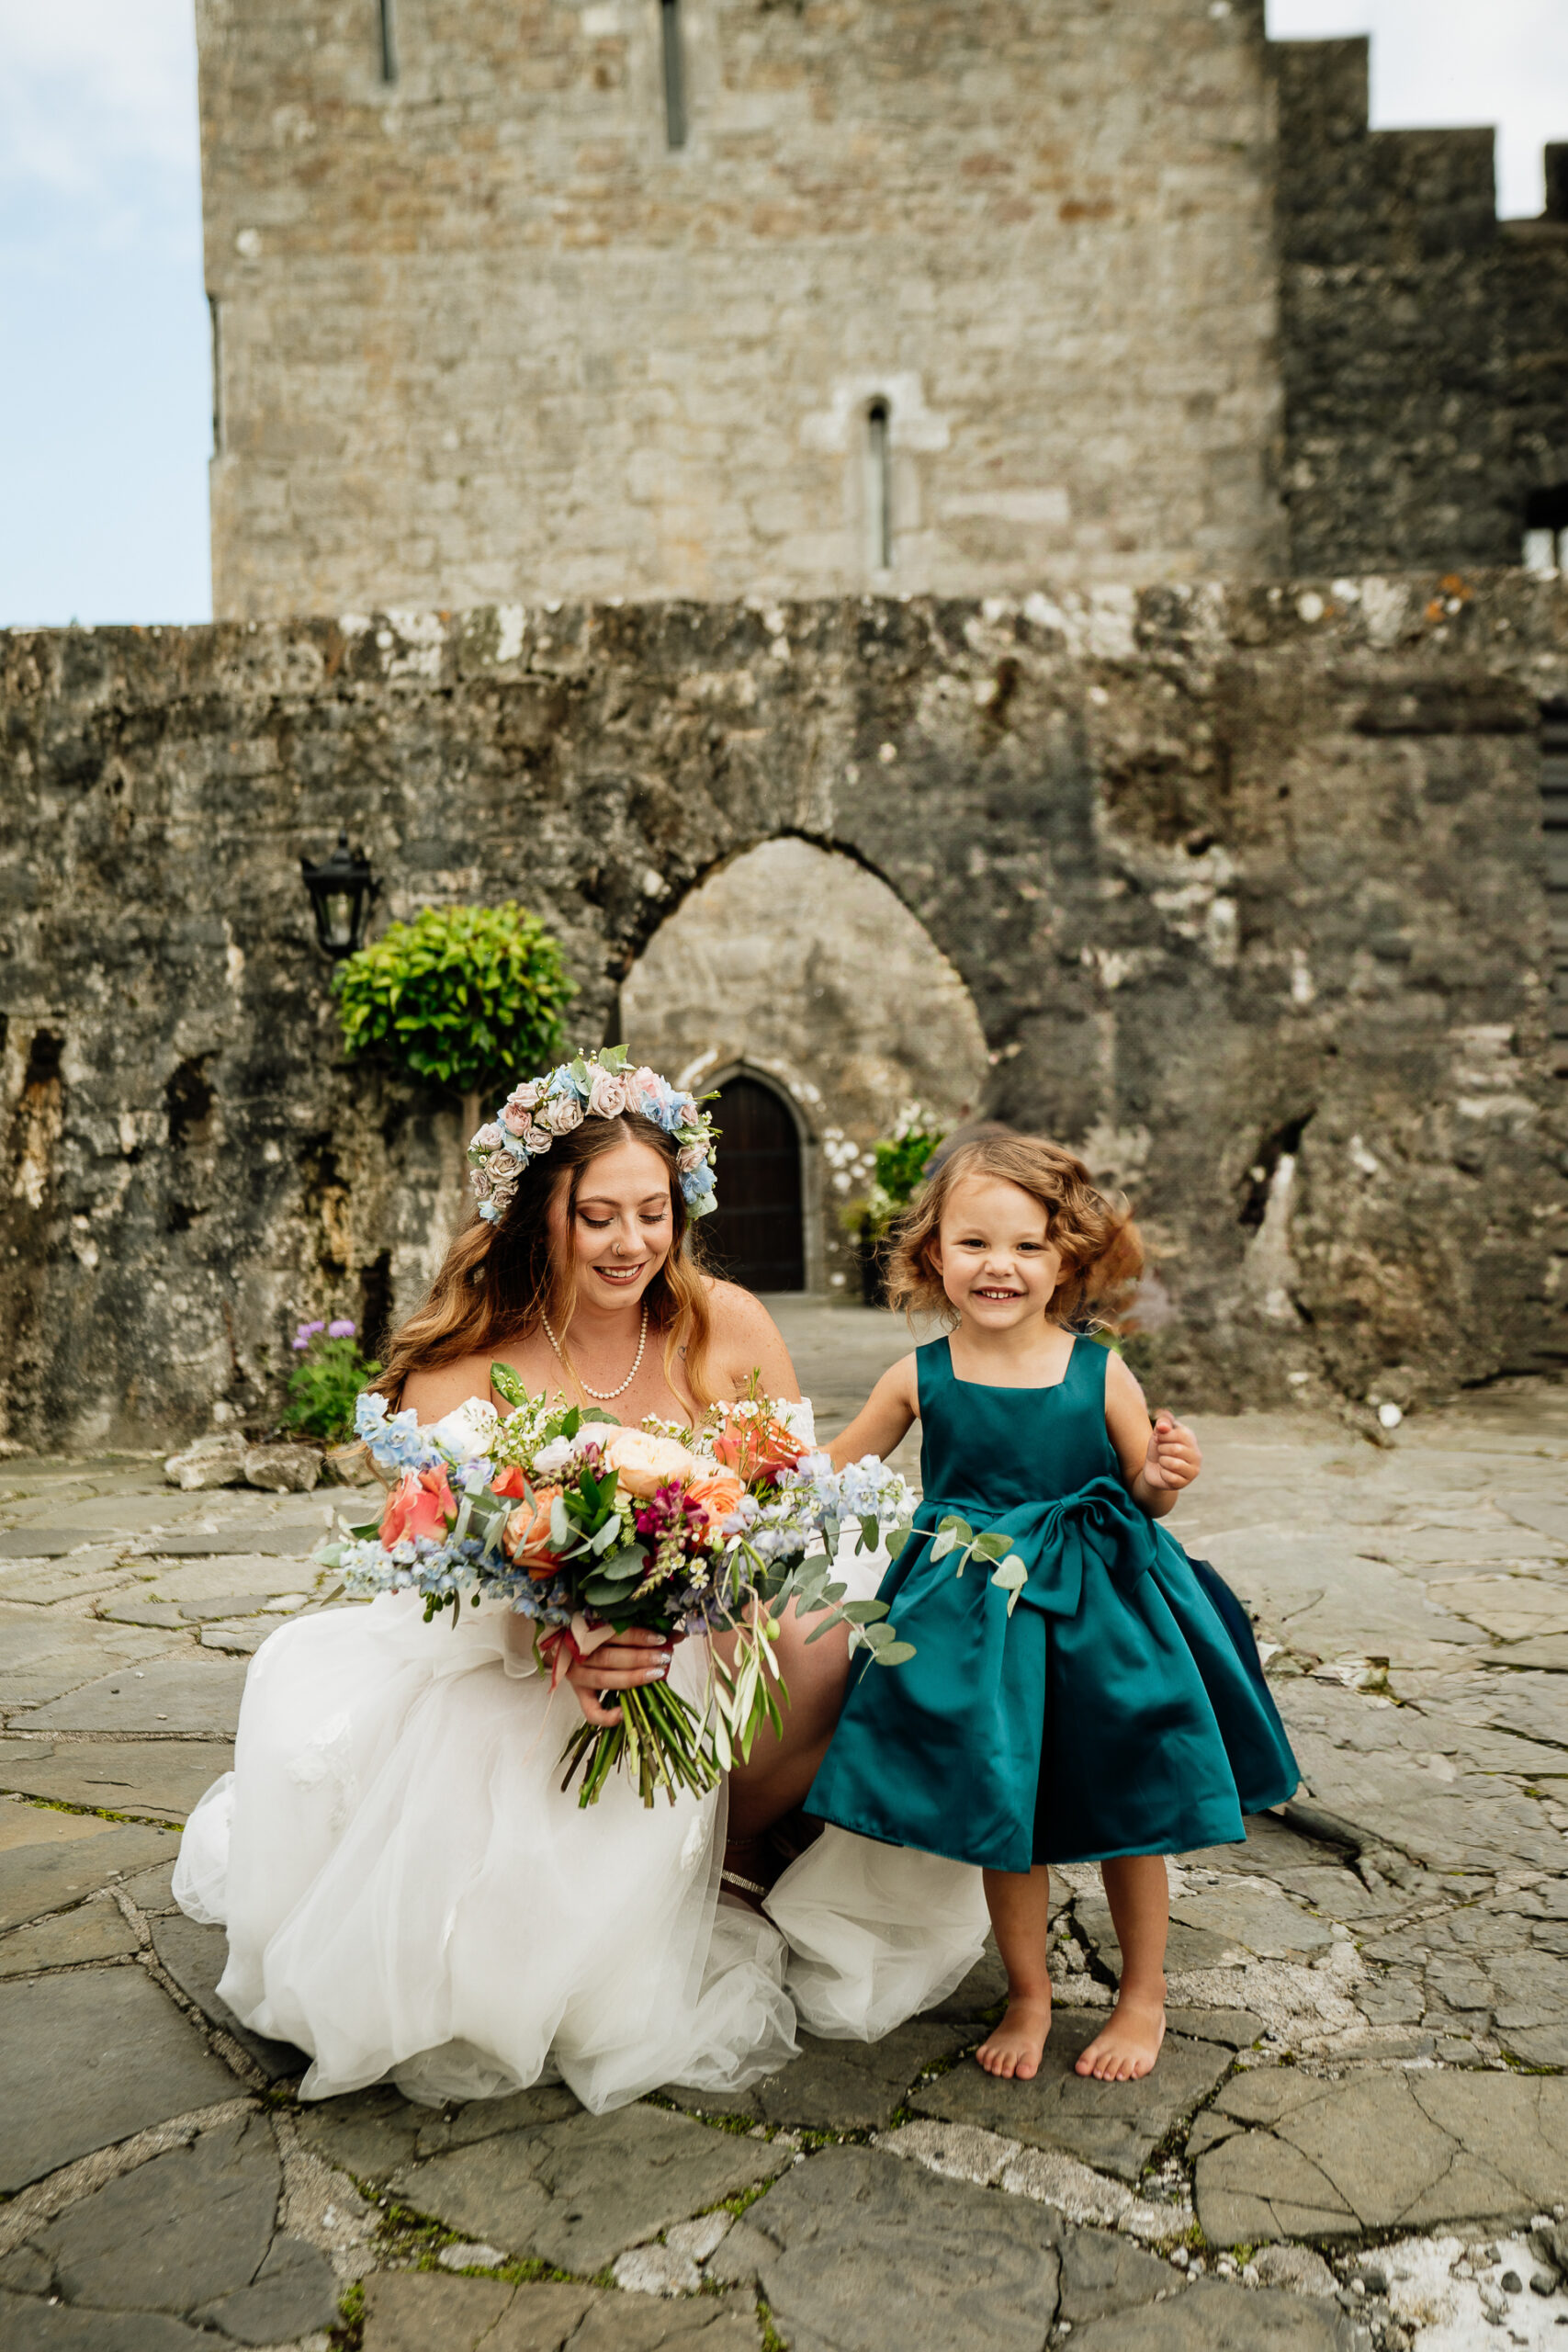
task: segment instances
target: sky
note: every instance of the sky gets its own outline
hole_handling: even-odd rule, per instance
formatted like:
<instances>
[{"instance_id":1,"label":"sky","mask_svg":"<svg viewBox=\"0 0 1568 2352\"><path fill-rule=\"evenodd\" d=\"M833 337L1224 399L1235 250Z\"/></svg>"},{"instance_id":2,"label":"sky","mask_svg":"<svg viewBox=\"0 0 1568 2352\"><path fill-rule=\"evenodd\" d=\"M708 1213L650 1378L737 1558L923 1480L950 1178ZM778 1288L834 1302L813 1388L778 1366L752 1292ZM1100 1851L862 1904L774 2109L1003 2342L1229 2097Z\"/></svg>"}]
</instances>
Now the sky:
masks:
<instances>
[{"instance_id":1,"label":"sky","mask_svg":"<svg viewBox=\"0 0 1568 2352\"><path fill-rule=\"evenodd\" d=\"M209 616L207 476L210 439L209 325L202 279L193 0L0 0L0 626L199 621ZM1499 210L1509 216L1540 210L1540 147L1568 136L1568 0L1268 0L1269 30L1276 39L1372 34L1372 122L1380 129L1495 122L1499 128Z\"/></svg>"}]
</instances>

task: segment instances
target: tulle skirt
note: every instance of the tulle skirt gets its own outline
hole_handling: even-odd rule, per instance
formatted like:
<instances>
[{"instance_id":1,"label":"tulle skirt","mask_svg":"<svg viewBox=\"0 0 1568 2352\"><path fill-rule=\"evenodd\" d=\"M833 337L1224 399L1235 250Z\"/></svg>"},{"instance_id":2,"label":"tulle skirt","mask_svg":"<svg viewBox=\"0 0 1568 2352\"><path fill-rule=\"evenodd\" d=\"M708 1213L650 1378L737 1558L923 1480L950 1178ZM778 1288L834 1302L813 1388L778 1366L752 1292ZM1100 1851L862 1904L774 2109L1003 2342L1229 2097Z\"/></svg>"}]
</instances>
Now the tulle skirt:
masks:
<instances>
[{"instance_id":1,"label":"tulle skirt","mask_svg":"<svg viewBox=\"0 0 1568 2352\"><path fill-rule=\"evenodd\" d=\"M212 1786L189 1817L175 1874L175 1897L191 1917L227 1928L230 1957L218 1991L244 2024L310 2054L301 2096L318 2099L391 2078L409 2097L433 2103L500 2094L558 2078L596 2112L674 2081L722 2102L795 2055L797 2021L824 2035L871 2039L950 1992L979 1955L987 1924L978 1871L829 1829L780 1879L764 1919L720 1896L725 1792L646 1809L619 1773L588 1810L559 1790L561 1749L579 1718L575 1699L506 1651L500 1609L427 1625L413 1596L390 1596L285 1624L255 1653L247 1679L232 1771ZM676 1648L671 1685L700 1704L706 1664L701 1645ZM854 1587L874 1591L883 1561L854 1562Z\"/></svg>"}]
</instances>

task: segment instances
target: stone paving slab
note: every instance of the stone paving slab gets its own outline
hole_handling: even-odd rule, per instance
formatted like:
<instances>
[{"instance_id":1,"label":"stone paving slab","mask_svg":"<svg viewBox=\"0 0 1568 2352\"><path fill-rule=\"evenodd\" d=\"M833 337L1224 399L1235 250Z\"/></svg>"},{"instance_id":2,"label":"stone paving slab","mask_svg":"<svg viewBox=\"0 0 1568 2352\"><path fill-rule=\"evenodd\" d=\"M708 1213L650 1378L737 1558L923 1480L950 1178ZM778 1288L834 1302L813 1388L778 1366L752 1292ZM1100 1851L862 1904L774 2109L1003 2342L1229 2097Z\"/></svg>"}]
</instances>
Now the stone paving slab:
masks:
<instances>
[{"instance_id":1,"label":"stone paving slab","mask_svg":"<svg viewBox=\"0 0 1568 2352\"><path fill-rule=\"evenodd\" d=\"M486 2279L447 2278L426 2271L372 2277L366 2289L365 2352L661 2352L666 2346L693 2346L696 2352L758 2352L760 2326L753 2299L740 2294L669 2301L561 2282L518 2286Z\"/></svg>"},{"instance_id":2,"label":"stone paving slab","mask_svg":"<svg viewBox=\"0 0 1568 2352\"><path fill-rule=\"evenodd\" d=\"M505 2097L470 2101L448 2110L434 2110L410 2101L389 2084L302 2107L299 2120L300 2143L327 2163L379 2186L417 2158L437 2155L527 2126L563 2120L584 2112L575 2096L563 2085L537 2085Z\"/></svg>"},{"instance_id":3,"label":"stone paving slab","mask_svg":"<svg viewBox=\"0 0 1568 2352\"><path fill-rule=\"evenodd\" d=\"M244 2049L270 2083L302 2075L310 2062L308 2055L288 2042L263 2037L243 2025L215 1990L227 1962L227 1937L220 1928L201 1926L177 1912L152 1922L152 1942L158 1959L171 1979L213 2024L231 2037Z\"/></svg>"},{"instance_id":4,"label":"stone paving slab","mask_svg":"<svg viewBox=\"0 0 1568 2352\"><path fill-rule=\"evenodd\" d=\"M112 1902L101 1900L84 1904L65 1913L45 1917L0 1936L0 1979L130 1956L140 1948L137 1934Z\"/></svg>"},{"instance_id":5,"label":"stone paving slab","mask_svg":"<svg viewBox=\"0 0 1568 2352\"><path fill-rule=\"evenodd\" d=\"M138 1824L111 1823L96 1816L32 1806L12 1800L0 1804L0 1930L73 1905L109 1883L162 1859L172 1863L178 1841L170 1832Z\"/></svg>"},{"instance_id":6,"label":"stone paving slab","mask_svg":"<svg viewBox=\"0 0 1568 2352\"><path fill-rule=\"evenodd\" d=\"M615 2113L528 2126L408 2166L392 2177L391 2190L408 2205L512 2254L535 2256L580 2274L596 2273L623 2250L742 2189L771 2178L790 2163L792 2150L719 2132L665 2110L638 2105Z\"/></svg>"},{"instance_id":7,"label":"stone paving slab","mask_svg":"<svg viewBox=\"0 0 1568 2352\"><path fill-rule=\"evenodd\" d=\"M0 1600L46 1608L63 1600L90 1600L133 1579L134 1571L126 1566L116 1549L101 1546L55 1561L0 1566Z\"/></svg>"},{"instance_id":8,"label":"stone paving slab","mask_svg":"<svg viewBox=\"0 0 1568 2352\"><path fill-rule=\"evenodd\" d=\"M1000 2081L976 2065L964 2064L912 2091L909 2104L918 2116L974 2125L1031 2145L1060 2151L1126 2181L1135 2181L1156 2147L1210 2095L1227 2072L1231 2055L1224 2047L1168 2033L1154 2074L1136 2083L1107 2084L1077 2075L1071 2064L1102 2027L1104 2014L1058 2007L1040 2072L1031 2082Z\"/></svg>"},{"instance_id":9,"label":"stone paving slab","mask_svg":"<svg viewBox=\"0 0 1568 2352\"><path fill-rule=\"evenodd\" d=\"M213 2352L214 2337L209 2334L157 2313L104 2313L57 2306L0 2288L0 2341L8 2352Z\"/></svg>"},{"instance_id":10,"label":"stone paving slab","mask_svg":"<svg viewBox=\"0 0 1568 2352\"><path fill-rule=\"evenodd\" d=\"M198 1529L160 1540L148 1555L162 1559L270 1556L298 1560L306 1559L326 1534L324 1506L313 1503L309 1519L254 1520L209 1531Z\"/></svg>"},{"instance_id":11,"label":"stone paving slab","mask_svg":"<svg viewBox=\"0 0 1568 2352\"><path fill-rule=\"evenodd\" d=\"M232 1747L226 1743L153 1739L122 1742L0 1738L0 1790L106 1810L154 1814L181 1824L205 1790L232 1765Z\"/></svg>"},{"instance_id":12,"label":"stone paving slab","mask_svg":"<svg viewBox=\"0 0 1568 2352\"><path fill-rule=\"evenodd\" d=\"M93 1679L109 1667L134 1665L168 1649L167 1639L152 1631L128 1626L107 1626L79 1618L48 1615L13 1604L0 1603L0 1713L39 1707Z\"/></svg>"},{"instance_id":13,"label":"stone paving slab","mask_svg":"<svg viewBox=\"0 0 1568 2352\"><path fill-rule=\"evenodd\" d=\"M1278 2291L1249 2291L1223 2282L1203 2280L1169 2301L1093 2322L1074 2338L1075 2352L1356 2352L1358 2337L1353 2322L1338 2309L1317 2299Z\"/></svg>"},{"instance_id":14,"label":"stone paving slab","mask_svg":"<svg viewBox=\"0 0 1568 2352\"><path fill-rule=\"evenodd\" d=\"M816 2130L849 2131L885 2128L924 2068L958 2052L975 2034L964 2021L947 2024L921 2019L904 2024L873 2045L798 2033L802 2055L745 2093L728 2095L721 2100L672 2085L662 2093L682 2108L700 2113L721 2105L726 2112L752 2116L763 2123Z\"/></svg>"},{"instance_id":15,"label":"stone paving slab","mask_svg":"<svg viewBox=\"0 0 1568 2352\"><path fill-rule=\"evenodd\" d=\"M250 2115L215 2125L183 2146L122 2175L29 2234L3 2267L6 2282L96 2314L149 2312L187 2319L250 2345L280 2345L335 2321L339 2292L330 2265L318 2248L275 2232L283 2176L270 2129L263 2116Z\"/></svg>"},{"instance_id":16,"label":"stone paving slab","mask_svg":"<svg viewBox=\"0 0 1568 2352\"><path fill-rule=\"evenodd\" d=\"M988 2352L1039 2352L1057 2312L1063 2227L1046 2208L944 2179L872 2148L831 2148L794 2170L753 2205L717 2252L710 2271L759 2285L778 2333L794 2352L952 2352L958 2345L984 2345Z\"/></svg>"},{"instance_id":17,"label":"stone paving slab","mask_svg":"<svg viewBox=\"0 0 1568 2352\"><path fill-rule=\"evenodd\" d=\"M122 1966L0 1984L0 2190L16 2190L85 2154L153 2124L220 2103L237 2093L235 2077L206 2047L186 2019L141 1967Z\"/></svg>"},{"instance_id":18,"label":"stone paving slab","mask_svg":"<svg viewBox=\"0 0 1568 2352\"><path fill-rule=\"evenodd\" d=\"M1296 2069L1265 2068L1238 2076L1221 2089L1197 2137L1196 2195L1199 2217L1210 2239L1222 2245L1299 2236L1348 2236L1360 2231L1524 2220L1561 2197L1568 2182L1568 2079L1483 2073L1367 2071L1335 2080ZM1213 2144L1228 2121L1262 2128L1238 2131Z\"/></svg>"},{"instance_id":19,"label":"stone paving slab","mask_svg":"<svg viewBox=\"0 0 1568 2352\"><path fill-rule=\"evenodd\" d=\"M236 1728L245 1671L244 1665L192 1652L151 1662L144 1669L112 1672L58 1701L12 1718L11 1731L179 1734L231 1740Z\"/></svg>"}]
</instances>

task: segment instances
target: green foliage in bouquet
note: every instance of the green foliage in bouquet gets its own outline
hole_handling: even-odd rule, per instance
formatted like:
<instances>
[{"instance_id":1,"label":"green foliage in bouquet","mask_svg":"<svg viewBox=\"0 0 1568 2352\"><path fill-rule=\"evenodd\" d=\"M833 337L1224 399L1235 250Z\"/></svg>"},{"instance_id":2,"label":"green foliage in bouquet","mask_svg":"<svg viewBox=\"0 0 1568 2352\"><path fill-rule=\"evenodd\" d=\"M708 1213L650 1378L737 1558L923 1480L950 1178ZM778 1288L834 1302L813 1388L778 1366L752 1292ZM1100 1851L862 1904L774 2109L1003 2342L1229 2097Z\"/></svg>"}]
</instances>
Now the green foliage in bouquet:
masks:
<instances>
[{"instance_id":1,"label":"green foliage in bouquet","mask_svg":"<svg viewBox=\"0 0 1568 2352\"><path fill-rule=\"evenodd\" d=\"M291 1348L300 1359L289 1380L281 1427L299 1437L318 1439L328 1444L344 1443L354 1436L355 1406L358 1396L380 1372L381 1365L361 1354L354 1323L344 1320L300 1324Z\"/></svg>"},{"instance_id":2,"label":"green foliage in bouquet","mask_svg":"<svg viewBox=\"0 0 1568 2352\"><path fill-rule=\"evenodd\" d=\"M576 989L567 972L560 944L537 918L513 901L501 905L426 908L412 923L393 922L382 936L341 963L334 980L344 1042L351 1056L380 1050L414 1079L468 1095L497 1091L561 1057L563 1015Z\"/></svg>"}]
</instances>

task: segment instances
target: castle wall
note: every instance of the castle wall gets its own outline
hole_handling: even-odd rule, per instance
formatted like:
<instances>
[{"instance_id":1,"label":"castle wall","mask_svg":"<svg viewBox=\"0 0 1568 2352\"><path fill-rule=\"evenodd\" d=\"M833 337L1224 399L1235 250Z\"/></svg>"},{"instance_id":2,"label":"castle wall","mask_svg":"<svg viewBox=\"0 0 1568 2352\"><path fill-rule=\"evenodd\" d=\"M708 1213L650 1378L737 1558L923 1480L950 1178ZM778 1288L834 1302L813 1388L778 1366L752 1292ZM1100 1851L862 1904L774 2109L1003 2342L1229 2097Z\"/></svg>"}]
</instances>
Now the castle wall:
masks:
<instances>
[{"instance_id":1,"label":"castle wall","mask_svg":"<svg viewBox=\"0 0 1568 2352\"><path fill-rule=\"evenodd\" d=\"M1278 192L1286 450L1282 479L1293 568L1300 572L1431 564L1445 569L1517 563L1531 492L1568 482L1568 205L1559 167L1550 217L1529 222L1495 220L1491 130L1368 131L1368 43L1361 40L1273 45L1279 92Z\"/></svg>"},{"instance_id":2,"label":"castle wall","mask_svg":"<svg viewBox=\"0 0 1568 2352\"><path fill-rule=\"evenodd\" d=\"M669 913L728 855L784 835L842 850L886 879L966 983L987 1040L991 1114L1055 1131L1134 1194L1152 1251L1138 1348L1163 1397L1193 1406L1377 1394L1408 1404L1461 1383L1568 1362L1568 1100L1552 1067L1539 707L1568 691L1568 585L1512 573L1447 587L1427 577L949 601L488 609L462 616L0 636L0 1435L12 1443L148 1442L203 1425L211 1408L260 1424L276 1409L295 1319L333 1308L376 1326L412 1305L461 1207L457 1109L344 1056L298 866L346 827L368 850L393 914L435 900L521 897L558 927L581 989L575 1028L589 1042L615 1028L617 989Z\"/></svg>"},{"instance_id":3,"label":"castle wall","mask_svg":"<svg viewBox=\"0 0 1568 2352\"><path fill-rule=\"evenodd\" d=\"M384 82L372 0L199 0L207 282L215 305L220 449L212 467L215 611L235 617L557 597L1006 592L1035 583L1269 571L1280 564L1270 107L1259 0L683 0L689 137L667 145L657 0L397 0L398 80ZM867 411L889 403L893 565L880 565Z\"/></svg>"}]
</instances>

